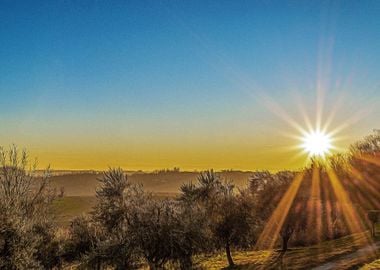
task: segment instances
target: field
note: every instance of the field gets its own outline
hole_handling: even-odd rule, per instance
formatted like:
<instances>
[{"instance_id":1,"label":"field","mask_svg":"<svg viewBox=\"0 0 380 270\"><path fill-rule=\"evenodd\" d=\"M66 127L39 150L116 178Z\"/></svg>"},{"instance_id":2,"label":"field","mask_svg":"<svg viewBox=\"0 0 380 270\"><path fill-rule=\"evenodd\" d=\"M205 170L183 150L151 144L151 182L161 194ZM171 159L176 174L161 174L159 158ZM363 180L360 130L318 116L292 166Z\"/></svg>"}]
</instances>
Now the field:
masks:
<instances>
[{"instance_id":1,"label":"field","mask_svg":"<svg viewBox=\"0 0 380 270\"><path fill-rule=\"evenodd\" d=\"M58 226L64 227L70 224L71 220L76 217L89 212L96 203L96 198L93 196L70 196L66 197L60 198L54 201L53 206L53 212L56 217L56 221Z\"/></svg>"},{"instance_id":2,"label":"field","mask_svg":"<svg viewBox=\"0 0 380 270\"><path fill-rule=\"evenodd\" d=\"M52 211L56 218L57 226L65 227L69 225L71 220L76 217L90 212L96 203L96 196L64 196L66 197L56 199L53 204ZM161 199L172 197L175 195L172 193L155 193L152 195L156 198Z\"/></svg>"},{"instance_id":3,"label":"field","mask_svg":"<svg viewBox=\"0 0 380 270\"><path fill-rule=\"evenodd\" d=\"M174 194L178 192L182 184L190 182L196 182L199 172L164 171L159 171L157 172L127 172L128 178L132 183L137 183L143 185L144 189L150 192L159 193L165 193ZM82 172L73 172L68 171L64 172L60 172L51 176L51 185L59 190L62 186L64 188L66 196L75 196L90 197L95 195L95 191L99 186L98 178L101 177L101 172L86 171ZM219 173L224 180L233 180L234 184L239 187L243 187L247 185L249 177L253 174L249 171L224 171Z\"/></svg>"}]
</instances>

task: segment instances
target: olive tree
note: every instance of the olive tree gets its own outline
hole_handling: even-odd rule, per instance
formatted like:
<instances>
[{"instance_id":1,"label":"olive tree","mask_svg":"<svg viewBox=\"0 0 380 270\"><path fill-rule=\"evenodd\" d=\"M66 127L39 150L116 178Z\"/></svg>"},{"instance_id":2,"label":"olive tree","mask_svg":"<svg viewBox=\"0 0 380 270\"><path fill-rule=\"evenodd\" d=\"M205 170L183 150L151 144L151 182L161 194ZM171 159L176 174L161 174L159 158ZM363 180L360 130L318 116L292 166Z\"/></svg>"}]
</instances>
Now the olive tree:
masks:
<instances>
[{"instance_id":1,"label":"olive tree","mask_svg":"<svg viewBox=\"0 0 380 270\"><path fill-rule=\"evenodd\" d=\"M137 195L133 185L128 180L126 175L121 168L107 170L99 180L101 184L100 188L96 191L97 203L92 214L92 222L96 229L97 233L97 241L91 253L86 256L87 265L98 264L108 266L112 266L116 269L134 268L136 265L134 235L131 231L128 220L129 208L129 201Z\"/></svg>"},{"instance_id":2,"label":"olive tree","mask_svg":"<svg viewBox=\"0 0 380 270\"><path fill-rule=\"evenodd\" d=\"M182 187L182 192L181 199L185 201L192 201L199 204L205 209L207 225L211 235L210 236L212 241L217 248L223 247L225 251L228 263L232 267L234 264L231 253L231 246L242 246L250 233L254 222L253 209L253 199L246 197L249 195L238 192L235 192L235 188L231 182L223 182L218 175L211 170L204 172L199 175L197 184L191 184Z\"/></svg>"},{"instance_id":3,"label":"olive tree","mask_svg":"<svg viewBox=\"0 0 380 270\"><path fill-rule=\"evenodd\" d=\"M372 210L367 212L369 213L367 214L368 218L371 223L372 226L371 231L373 237L377 236L376 235L376 223L379 221L380 211Z\"/></svg>"}]
</instances>

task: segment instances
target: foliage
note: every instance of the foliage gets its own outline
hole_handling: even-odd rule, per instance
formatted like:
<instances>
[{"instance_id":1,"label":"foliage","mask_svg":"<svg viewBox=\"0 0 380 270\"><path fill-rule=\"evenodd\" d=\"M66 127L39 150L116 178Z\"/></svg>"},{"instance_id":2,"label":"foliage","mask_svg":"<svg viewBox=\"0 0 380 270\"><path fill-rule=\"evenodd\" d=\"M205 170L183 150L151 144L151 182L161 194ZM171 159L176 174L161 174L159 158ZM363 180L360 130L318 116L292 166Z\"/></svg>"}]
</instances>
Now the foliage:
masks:
<instances>
[{"instance_id":1,"label":"foliage","mask_svg":"<svg viewBox=\"0 0 380 270\"><path fill-rule=\"evenodd\" d=\"M90 222L89 218L85 216L79 216L75 218L71 222L68 232L69 236L65 243L65 251L64 256L67 261L74 261L79 259L85 254L90 252L95 246L97 242L96 233L96 229Z\"/></svg>"},{"instance_id":2,"label":"foliage","mask_svg":"<svg viewBox=\"0 0 380 270\"><path fill-rule=\"evenodd\" d=\"M98 268L112 266L116 269L130 269L135 267L136 262L135 258L136 248L134 241L135 239L130 229L127 218L128 218L129 205L130 199L138 196L134 188L129 182L125 174L119 167L118 169L111 169L103 173L103 175L99 180L101 185L97 192L97 203L92 213L91 224L94 228L95 233L94 235L92 249L85 254L84 261L85 265Z\"/></svg>"}]
</instances>

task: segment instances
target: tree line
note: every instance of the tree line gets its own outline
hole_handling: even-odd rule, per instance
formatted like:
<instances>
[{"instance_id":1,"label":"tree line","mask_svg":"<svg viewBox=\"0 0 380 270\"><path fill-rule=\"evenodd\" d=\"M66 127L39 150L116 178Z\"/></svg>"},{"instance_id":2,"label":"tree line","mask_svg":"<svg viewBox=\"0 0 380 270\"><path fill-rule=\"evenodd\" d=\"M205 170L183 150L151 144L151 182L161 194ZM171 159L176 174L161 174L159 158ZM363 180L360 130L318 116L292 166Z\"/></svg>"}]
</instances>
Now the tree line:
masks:
<instances>
[{"instance_id":1,"label":"tree line","mask_svg":"<svg viewBox=\"0 0 380 270\"><path fill-rule=\"evenodd\" d=\"M66 265L74 265L81 269L135 269L147 264L150 269L197 269L194 257L223 251L229 265L234 266L232 250L251 250L255 248L260 235L299 172L285 171L274 173L263 171L253 173L246 187L239 189L230 180L221 178L219 174L211 170L200 173L196 182L183 184L176 198L157 199L140 185L131 183L122 169L113 167L101 175L99 188L96 192L97 202L90 213L74 218L67 229L59 228L55 225L51 204L58 195L49 187L49 172L42 178L35 178L26 153L12 146L8 151L0 148L0 269L59 269ZM379 166L376 162L380 156L380 133L374 133L351 147L349 154L332 156L324 163L315 160L306 168L302 169L303 179L297 193L289 204L289 209L281 225L276 246L284 252L291 246L307 246L353 233L351 224L345 215L347 201L342 202L329 176L329 170L333 170L339 180L359 218L360 228L373 228L378 219L380 181Z\"/></svg>"}]
</instances>

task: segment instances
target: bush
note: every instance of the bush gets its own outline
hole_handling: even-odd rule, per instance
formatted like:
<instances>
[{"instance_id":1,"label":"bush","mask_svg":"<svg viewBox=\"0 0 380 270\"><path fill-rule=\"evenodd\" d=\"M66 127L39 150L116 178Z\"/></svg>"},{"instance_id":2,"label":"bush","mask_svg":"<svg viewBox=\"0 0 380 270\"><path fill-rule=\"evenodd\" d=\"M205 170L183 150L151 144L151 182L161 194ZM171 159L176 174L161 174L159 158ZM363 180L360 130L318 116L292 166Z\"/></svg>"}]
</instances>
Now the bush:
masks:
<instances>
[{"instance_id":1,"label":"bush","mask_svg":"<svg viewBox=\"0 0 380 270\"><path fill-rule=\"evenodd\" d=\"M46 173L42 179L38 179L35 175L33 170L26 169L30 166L26 151L19 152L15 146L6 151L0 147L0 210L1 214L0 219L0 269L49 269L59 265L58 244L55 239L54 232L49 214L49 208L54 196L49 188L48 173Z\"/></svg>"}]
</instances>

